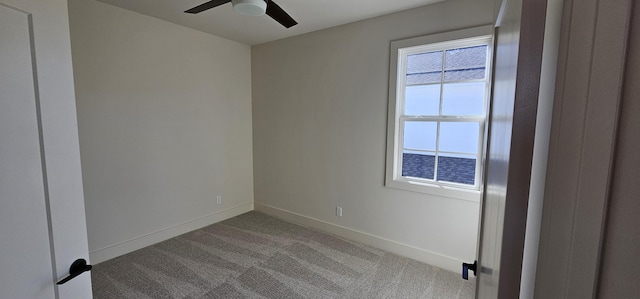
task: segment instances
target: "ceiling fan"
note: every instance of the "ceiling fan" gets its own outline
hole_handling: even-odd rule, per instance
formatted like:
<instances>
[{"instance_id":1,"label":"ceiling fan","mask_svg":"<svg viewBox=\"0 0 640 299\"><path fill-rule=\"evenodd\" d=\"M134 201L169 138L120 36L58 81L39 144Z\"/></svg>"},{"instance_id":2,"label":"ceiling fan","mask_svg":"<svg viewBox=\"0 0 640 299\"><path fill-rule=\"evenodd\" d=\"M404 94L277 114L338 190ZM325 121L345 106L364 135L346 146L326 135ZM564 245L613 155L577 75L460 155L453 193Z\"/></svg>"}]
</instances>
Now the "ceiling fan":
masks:
<instances>
[{"instance_id":1,"label":"ceiling fan","mask_svg":"<svg viewBox=\"0 0 640 299\"><path fill-rule=\"evenodd\" d=\"M298 23L278 5L271 0L213 0L184 11L187 13L196 14L209 9L231 2L235 11L243 15L258 16L266 14L285 27L290 28Z\"/></svg>"}]
</instances>

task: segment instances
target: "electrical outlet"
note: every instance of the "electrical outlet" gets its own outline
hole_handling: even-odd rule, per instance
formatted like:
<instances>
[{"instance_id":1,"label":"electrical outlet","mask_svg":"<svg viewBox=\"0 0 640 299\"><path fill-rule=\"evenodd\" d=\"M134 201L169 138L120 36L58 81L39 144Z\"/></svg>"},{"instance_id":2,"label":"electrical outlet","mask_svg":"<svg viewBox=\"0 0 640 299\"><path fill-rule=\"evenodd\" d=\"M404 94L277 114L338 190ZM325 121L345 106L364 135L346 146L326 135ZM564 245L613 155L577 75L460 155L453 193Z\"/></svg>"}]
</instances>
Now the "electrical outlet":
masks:
<instances>
[{"instance_id":1,"label":"electrical outlet","mask_svg":"<svg viewBox=\"0 0 640 299\"><path fill-rule=\"evenodd\" d=\"M222 196L218 195L216 198L217 202L217 204L221 204L222 202Z\"/></svg>"},{"instance_id":2,"label":"electrical outlet","mask_svg":"<svg viewBox=\"0 0 640 299\"><path fill-rule=\"evenodd\" d=\"M336 207L336 214L338 217L342 217L342 207L338 207L340 206Z\"/></svg>"}]
</instances>

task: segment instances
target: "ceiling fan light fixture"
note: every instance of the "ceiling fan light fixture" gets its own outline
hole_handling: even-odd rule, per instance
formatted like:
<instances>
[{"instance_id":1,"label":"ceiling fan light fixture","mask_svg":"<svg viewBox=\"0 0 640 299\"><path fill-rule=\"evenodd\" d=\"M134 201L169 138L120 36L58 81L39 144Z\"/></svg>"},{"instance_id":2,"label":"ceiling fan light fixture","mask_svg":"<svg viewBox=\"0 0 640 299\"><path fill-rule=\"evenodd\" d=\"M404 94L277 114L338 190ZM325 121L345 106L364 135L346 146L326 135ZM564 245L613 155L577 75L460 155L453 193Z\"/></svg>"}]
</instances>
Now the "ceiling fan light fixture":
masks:
<instances>
[{"instance_id":1,"label":"ceiling fan light fixture","mask_svg":"<svg viewBox=\"0 0 640 299\"><path fill-rule=\"evenodd\" d=\"M233 9L240 14L250 16L260 16L265 14L267 6L267 3L263 0L232 0Z\"/></svg>"}]
</instances>

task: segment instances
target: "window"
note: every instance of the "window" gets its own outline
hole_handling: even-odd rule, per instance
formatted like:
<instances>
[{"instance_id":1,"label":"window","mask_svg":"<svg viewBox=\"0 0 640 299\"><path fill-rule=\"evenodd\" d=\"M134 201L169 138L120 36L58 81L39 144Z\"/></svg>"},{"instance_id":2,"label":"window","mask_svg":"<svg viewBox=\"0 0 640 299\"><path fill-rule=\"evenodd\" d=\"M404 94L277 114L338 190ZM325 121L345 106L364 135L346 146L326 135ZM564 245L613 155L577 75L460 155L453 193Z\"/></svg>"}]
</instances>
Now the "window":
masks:
<instances>
[{"instance_id":1,"label":"window","mask_svg":"<svg viewBox=\"0 0 640 299\"><path fill-rule=\"evenodd\" d=\"M391 46L391 58L389 104L389 116L386 185L392 187L464 199L477 199L480 191L487 109L489 100L492 30L491 26L471 29L393 42Z\"/></svg>"}]
</instances>

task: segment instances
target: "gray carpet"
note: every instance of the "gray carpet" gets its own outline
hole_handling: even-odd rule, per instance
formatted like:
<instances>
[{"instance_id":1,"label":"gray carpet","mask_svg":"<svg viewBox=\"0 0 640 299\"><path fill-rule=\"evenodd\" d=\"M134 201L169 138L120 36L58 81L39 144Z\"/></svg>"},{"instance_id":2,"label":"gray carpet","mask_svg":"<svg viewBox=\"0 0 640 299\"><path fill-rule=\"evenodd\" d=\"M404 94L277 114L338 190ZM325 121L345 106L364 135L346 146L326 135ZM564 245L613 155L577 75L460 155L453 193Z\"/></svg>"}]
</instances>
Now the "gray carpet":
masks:
<instances>
[{"instance_id":1,"label":"gray carpet","mask_svg":"<svg viewBox=\"0 0 640 299\"><path fill-rule=\"evenodd\" d=\"M94 298L134 298L139 299L154 298L473 298L475 281L463 281L458 273L453 273L371 247L297 225L257 212L250 212L93 266L92 274Z\"/></svg>"}]
</instances>

